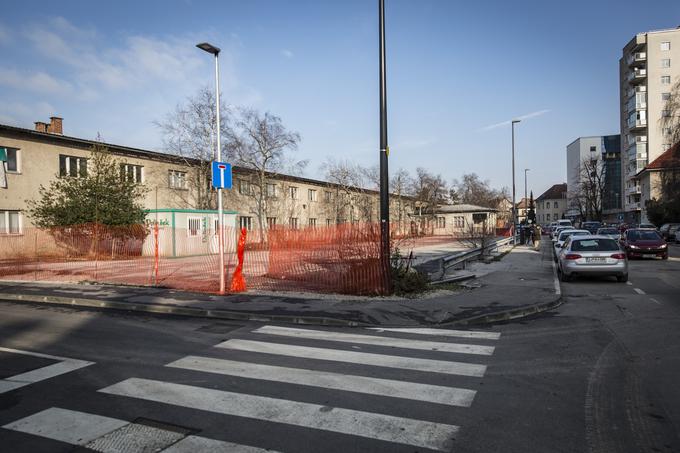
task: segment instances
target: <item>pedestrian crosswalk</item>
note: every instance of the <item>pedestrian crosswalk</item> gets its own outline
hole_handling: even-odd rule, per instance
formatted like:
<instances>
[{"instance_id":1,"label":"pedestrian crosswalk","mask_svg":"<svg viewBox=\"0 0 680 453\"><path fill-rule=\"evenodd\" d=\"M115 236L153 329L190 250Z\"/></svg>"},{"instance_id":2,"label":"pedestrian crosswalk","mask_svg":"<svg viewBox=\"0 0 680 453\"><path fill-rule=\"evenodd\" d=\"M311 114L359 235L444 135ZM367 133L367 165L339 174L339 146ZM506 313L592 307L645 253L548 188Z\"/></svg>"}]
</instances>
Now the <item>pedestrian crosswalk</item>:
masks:
<instances>
[{"instance_id":1,"label":"pedestrian crosswalk","mask_svg":"<svg viewBox=\"0 0 680 453\"><path fill-rule=\"evenodd\" d=\"M402 451L396 446L434 451L451 451L460 428L464 430L465 412L473 404L479 384L501 334L492 332L415 328L388 328L338 331L315 328L297 328L266 325L217 344L200 355L189 355L165 364L163 377L133 376L98 389L98 394L143 404L161 404L172 410L190 410L207 416L257 423L275 424L283 429L306 429L314 436L350 436L355 451L373 451L372 443L386 443L385 451ZM253 453L267 451L257 438L242 438L164 428L101 414L53 407L7 424L3 428L105 452L124 451L205 452L222 451ZM294 442L287 441L277 451L295 451Z\"/></svg>"}]
</instances>

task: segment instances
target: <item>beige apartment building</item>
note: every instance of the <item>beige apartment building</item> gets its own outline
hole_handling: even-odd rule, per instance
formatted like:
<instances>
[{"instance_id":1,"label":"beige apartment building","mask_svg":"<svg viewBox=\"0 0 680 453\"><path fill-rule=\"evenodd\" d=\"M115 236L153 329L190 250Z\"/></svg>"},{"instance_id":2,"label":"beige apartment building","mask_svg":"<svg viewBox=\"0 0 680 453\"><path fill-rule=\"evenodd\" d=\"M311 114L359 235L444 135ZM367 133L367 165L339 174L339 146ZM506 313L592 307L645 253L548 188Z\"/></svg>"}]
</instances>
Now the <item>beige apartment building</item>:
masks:
<instances>
[{"instance_id":1,"label":"beige apartment building","mask_svg":"<svg viewBox=\"0 0 680 453\"><path fill-rule=\"evenodd\" d=\"M623 49L623 54L620 60L620 88L622 183L625 220L629 222L644 222L648 220L646 216L644 201L650 199L649 186L643 187L640 181L640 174L644 168L671 147L669 131L663 129L663 117L669 114L665 109L665 103L669 99L672 86L677 81L680 74L680 29L679 28L638 33Z\"/></svg>"},{"instance_id":2,"label":"beige apartment building","mask_svg":"<svg viewBox=\"0 0 680 453\"><path fill-rule=\"evenodd\" d=\"M568 206L567 193L567 182L560 184L555 184L542 194L536 200L536 217L537 223L544 225L548 225L552 222L565 218L565 214Z\"/></svg>"},{"instance_id":3,"label":"beige apartment building","mask_svg":"<svg viewBox=\"0 0 680 453\"><path fill-rule=\"evenodd\" d=\"M233 167L233 189L224 191L225 225L258 231L261 216L264 229L277 224L296 228L323 226L348 222L376 222L379 218L379 192L294 176L275 174L267 175L265 212L258 210L258 200L253 171L242 167ZM61 177L77 177L87 172L87 164L92 148L97 142L63 135L63 119L53 116L49 124L38 122L34 130L0 124L0 163L3 167L0 177L0 234L21 234L24 229L33 225L27 213L28 201L40 197L40 186L48 187L51 179ZM143 206L150 212L146 220L175 228L190 237L205 238L215 231L217 216L215 210L199 209L195 187L192 183L199 161L157 152L111 144L103 144L120 160L121 174L147 187ZM407 232L410 228L413 200L407 197L390 196L391 222L400 229ZM176 239L173 235L172 245L167 247L174 255Z\"/></svg>"}]
</instances>

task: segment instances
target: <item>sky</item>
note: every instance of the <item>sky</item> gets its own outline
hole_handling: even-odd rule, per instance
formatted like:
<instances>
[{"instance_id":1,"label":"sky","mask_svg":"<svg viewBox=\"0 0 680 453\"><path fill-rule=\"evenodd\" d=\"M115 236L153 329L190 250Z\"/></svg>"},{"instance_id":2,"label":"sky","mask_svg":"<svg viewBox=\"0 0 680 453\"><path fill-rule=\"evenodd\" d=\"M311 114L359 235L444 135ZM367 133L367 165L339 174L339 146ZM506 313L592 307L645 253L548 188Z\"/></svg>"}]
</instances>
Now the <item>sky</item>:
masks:
<instances>
[{"instance_id":1,"label":"sky","mask_svg":"<svg viewBox=\"0 0 680 453\"><path fill-rule=\"evenodd\" d=\"M311 161L304 175L323 179L322 163L330 158L345 159L369 167L378 164L379 130L377 1L365 0L136 1L96 2L89 1L45 2L4 1L0 18L0 123L29 128L51 116L64 117L64 134L93 140L99 133L106 142L161 151L161 132L155 124L202 87L214 87L214 60L194 45L207 40L220 48L221 94L229 105L251 107L280 116L287 127L303 137L294 157ZM623 46L638 32L680 26L680 2L674 0L529 1L386 0L387 96L390 171L423 167L449 181L473 172L496 188L512 186L510 119L523 119L516 127L516 167L518 200L524 193L524 169L529 167L528 186L537 196L554 184L566 182L566 146L579 136L619 134L618 62Z\"/></svg>"}]
</instances>

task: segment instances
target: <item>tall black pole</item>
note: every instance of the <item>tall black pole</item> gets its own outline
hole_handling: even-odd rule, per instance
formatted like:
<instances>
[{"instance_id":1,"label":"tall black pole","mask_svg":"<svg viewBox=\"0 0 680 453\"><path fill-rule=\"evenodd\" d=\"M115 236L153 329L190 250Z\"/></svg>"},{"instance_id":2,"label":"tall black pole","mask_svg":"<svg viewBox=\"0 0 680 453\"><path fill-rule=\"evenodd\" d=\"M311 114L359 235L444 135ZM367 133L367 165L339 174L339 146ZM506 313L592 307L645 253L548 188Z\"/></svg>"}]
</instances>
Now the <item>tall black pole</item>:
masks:
<instances>
[{"instance_id":1,"label":"tall black pole","mask_svg":"<svg viewBox=\"0 0 680 453\"><path fill-rule=\"evenodd\" d=\"M515 174L515 135L514 130L515 124L520 122L520 120L511 120L512 138L512 214L513 238L516 233L517 221L516 193Z\"/></svg>"},{"instance_id":2,"label":"tall black pole","mask_svg":"<svg viewBox=\"0 0 680 453\"><path fill-rule=\"evenodd\" d=\"M387 291L391 292L391 278L389 278L390 262L390 242L389 225L390 221L389 212L389 193L388 160L389 152L387 132L387 111L386 88L386 72L385 39L384 0L379 0L379 52L380 114L380 211L381 233L381 259L383 268L387 277Z\"/></svg>"}]
</instances>

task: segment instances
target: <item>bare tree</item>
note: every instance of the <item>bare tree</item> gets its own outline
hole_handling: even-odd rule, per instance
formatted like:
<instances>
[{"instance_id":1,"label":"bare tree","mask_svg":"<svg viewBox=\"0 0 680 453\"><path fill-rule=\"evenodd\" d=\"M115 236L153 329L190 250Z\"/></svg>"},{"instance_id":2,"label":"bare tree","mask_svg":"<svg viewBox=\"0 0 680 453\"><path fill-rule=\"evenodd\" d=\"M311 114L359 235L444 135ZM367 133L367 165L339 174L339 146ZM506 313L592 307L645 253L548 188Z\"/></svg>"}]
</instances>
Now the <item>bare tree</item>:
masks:
<instances>
[{"instance_id":1,"label":"bare tree","mask_svg":"<svg viewBox=\"0 0 680 453\"><path fill-rule=\"evenodd\" d=\"M183 157L186 164L191 170L187 181L191 191L173 191L173 195L181 198L182 202L189 206L193 204L197 209L216 209L216 197L210 183L211 171L211 163L215 158L216 129L215 102L214 92L206 86L200 89L194 96L187 98L183 104L178 104L173 112L167 114L163 120L154 122L161 132L163 148L165 152ZM221 133L225 137L228 133L229 111L223 103L221 109ZM225 159L230 158L226 145L222 144L222 153ZM189 200L189 194L194 194L195 200Z\"/></svg>"},{"instance_id":2,"label":"bare tree","mask_svg":"<svg viewBox=\"0 0 680 453\"><path fill-rule=\"evenodd\" d=\"M276 196L276 186L274 180L274 176L283 169L294 169L293 173L301 171L306 165L307 161L295 161L289 156L288 152L296 149L301 138L299 133L288 131L282 122L281 118L268 112L262 114L256 110L248 108L240 108L228 133L228 146L236 163L253 171L241 176L248 179L248 189L242 192L254 200L253 214L257 217L262 239L270 200Z\"/></svg>"},{"instance_id":3,"label":"bare tree","mask_svg":"<svg viewBox=\"0 0 680 453\"><path fill-rule=\"evenodd\" d=\"M340 161L330 158L323 163L322 168L325 173L325 178L328 183L331 194L331 200L327 200L331 215L337 224L347 220L351 223L359 219L353 209L360 204L360 200L366 195L364 189L366 170L359 165L346 160Z\"/></svg>"},{"instance_id":4,"label":"bare tree","mask_svg":"<svg viewBox=\"0 0 680 453\"><path fill-rule=\"evenodd\" d=\"M488 180L481 180L479 176L475 173L469 173L462 176L461 180L454 180L452 184L452 189L457 196L459 202L474 205L497 208L497 204L502 197L505 189L497 190L492 188Z\"/></svg>"},{"instance_id":5,"label":"bare tree","mask_svg":"<svg viewBox=\"0 0 680 453\"><path fill-rule=\"evenodd\" d=\"M605 169L604 162L600 159L583 158L578 168L579 182L575 189L571 191L569 197L573 208L578 209L581 220L602 220L603 202L605 187Z\"/></svg>"},{"instance_id":6,"label":"bare tree","mask_svg":"<svg viewBox=\"0 0 680 453\"><path fill-rule=\"evenodd\" d=\"M421 167L416 168L416 174L412 181L411 189L417 214L420 220L420 234L432 227L431 223L434 219L436 215L435 213L438 206L447 203L449 190L446 183L440 175L435 175Z\"/></svg>"},{"instance_id":7,"label":"bare tree","mask_svg":"<svg viewBox=\"0 0 680 453\"><path fill-rule=\"evenodd\" d=\"M390 183L390 187L397 213L396 217L398 228L397 234L403 234L407 230L405 226L407 208L408 204L407 200L411 192L413 185L411 177L407 170L401 168L393 174Z\"/></svg>"},{"instance_id":8,"label":"bare tree","mask_svg":"<svg viewBox=\"0 0 680 453\"><path fill-rule=\"evenodd\" d=\"M678 78L671 89L669 98L665 101L664 108L664 113L660 121L663 130L665 135L664 139L668 141L665 142L672 145L680 142L680 78Z\"/></svg>"}]
</instances>

